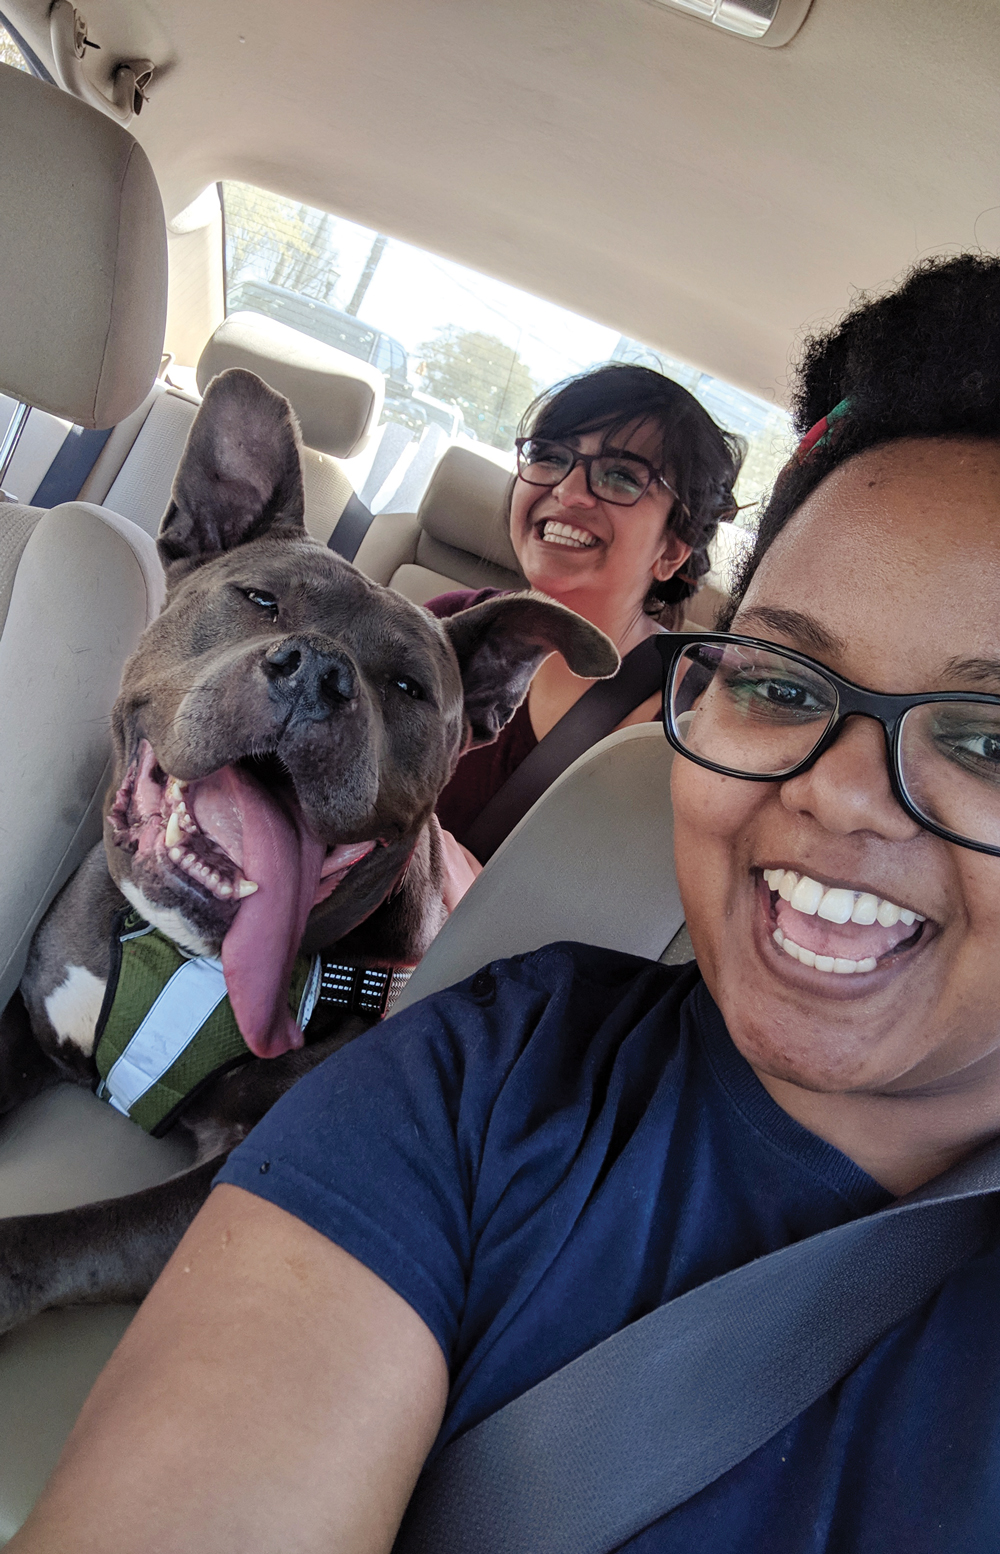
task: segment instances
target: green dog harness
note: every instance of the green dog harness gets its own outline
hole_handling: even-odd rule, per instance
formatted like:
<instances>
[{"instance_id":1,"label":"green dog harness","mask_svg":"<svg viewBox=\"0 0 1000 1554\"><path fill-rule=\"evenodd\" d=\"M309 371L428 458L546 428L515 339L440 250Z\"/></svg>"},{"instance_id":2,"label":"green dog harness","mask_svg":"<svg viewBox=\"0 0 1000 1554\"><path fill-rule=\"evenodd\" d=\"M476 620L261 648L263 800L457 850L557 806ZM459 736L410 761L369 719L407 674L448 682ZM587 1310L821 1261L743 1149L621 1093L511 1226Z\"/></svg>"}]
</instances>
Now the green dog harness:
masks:
<instances>
[{"instance_id":1,"label":"green dog harness","mask_svg":"<svg viewBox=\"0 0 1000 1554\"><path fill-rule=\"evenodd\" d=\"M195 1094L219 1074L254 1057L240 1033L228 997L220 959L188 955L131 908L118 915L112 937L112 965L96 1035L97 1095L157 1138L166 1133ZM309 1023L319 1003L349 1012L383 1017L409 980L410 971L360 967L326 961L318 955L298 957L293 967L288 1005L309 1043Z\"/></svg>"}]
</instances>

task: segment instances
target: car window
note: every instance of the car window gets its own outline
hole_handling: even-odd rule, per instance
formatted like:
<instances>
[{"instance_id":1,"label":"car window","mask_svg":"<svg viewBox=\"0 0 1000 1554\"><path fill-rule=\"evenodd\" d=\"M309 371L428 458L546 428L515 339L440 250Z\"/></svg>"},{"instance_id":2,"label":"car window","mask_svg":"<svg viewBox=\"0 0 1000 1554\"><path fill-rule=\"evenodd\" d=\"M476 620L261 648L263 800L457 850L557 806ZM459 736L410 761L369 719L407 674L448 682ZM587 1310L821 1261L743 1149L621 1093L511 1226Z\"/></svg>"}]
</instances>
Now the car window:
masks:
<instances>
[{"instance_id":1,"label":"car window","mask_svg":"<svg viewBox=\"0 0 1000 1554\"><path fill-rule=\"evenodd\" d=\"M392 375L392 366L389 340L385 336L380 334L374 358L374 365L387 377Z\"/></svg>"},{"instance_id":2,"label":"car window","mask_svg":"<svg viewBox=\"0 0 1000 1554\"><path fill-rule=\"evenodd\" d=\"M520 417L539 392L565 377L605 360L635 361L659 368L691 391L722 426L746 438L749 452L737 490L745 524L753 521L753 505L770 484L791 449L790 423L786 411L673 356L665 346L648 344L460 264L323 211L245 184L224 183L228 308L257 310L374 364L387 378L387 395L383 421L399 423L418 442L429 436L480 443L511 457Z\"/></svg>"},{"instance_id":3,"label":"car window","mask_svg":"<svg viewBox=\"0 0 1000 1554\"><path fill-rule=\"evenodd\" d=\"M29 67L17 44L0 21L0 64L4 64L30 73Z\"/></svg>"}]
</instances>

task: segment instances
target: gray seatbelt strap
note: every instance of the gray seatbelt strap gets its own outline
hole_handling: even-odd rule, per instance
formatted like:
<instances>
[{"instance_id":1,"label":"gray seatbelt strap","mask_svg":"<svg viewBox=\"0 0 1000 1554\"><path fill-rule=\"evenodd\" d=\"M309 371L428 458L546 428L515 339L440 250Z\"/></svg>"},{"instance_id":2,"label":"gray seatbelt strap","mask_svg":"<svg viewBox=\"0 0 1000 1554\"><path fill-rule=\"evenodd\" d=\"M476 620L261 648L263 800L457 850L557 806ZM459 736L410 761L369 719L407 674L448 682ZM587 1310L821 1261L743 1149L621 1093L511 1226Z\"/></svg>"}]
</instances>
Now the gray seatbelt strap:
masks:
<instances>
[{"instance_id":1,"label":"gray seatbelt strap","mask_svg":"<svg viewBox=\"0 0 1000 1554\"><path fill-rule=\"evenodd\" d=\"M652 636L626 654L616 674L591 686L531 751L481 810L460 841L484 865L546 789L581 755L614 730L635 709L663 687L663 663Z\"/></svg>"},{"instance_id":2,"label":"gray seatbelt strap","mask_svg":"<svg viewBox=\"0 0 1000 1554\"><path fill-rule=\"evenodd\" d=\"M374 515L361 501L359 497L352 491L327 542L328 547L348 560L353 562L358 550L374 519Z\"/></svg>"},{"instance_id":3,"label":"gray seatbelt strap","mask_svg":"<svg viewBox=\"0 0 1000 1554\"><path fill-rule=\"evenodd\" d=\"M88 430L72 425L32 497L30 505L49 508L74 500L94 467L99 456L111 435L111 430Z\"/></svg>"},{"instance_id":4,"label":"gray seatbelt strap","mask_svg":"<svg viewBox=\"0 0 1000 1554\"><path fill-rule=\"evenodd\" d=\"M983 1247L996 1223L996 1196L1000 1189L1000 1144L995 1144L914 1194L879 1212L779 1250L690 1291L620 1331L494 1414L443 1450L419 1481L393 1554L608 1554L748 1457L851 1371L886 1333L926 1302L954 1270Z\"/></svg>"}]
</instances>

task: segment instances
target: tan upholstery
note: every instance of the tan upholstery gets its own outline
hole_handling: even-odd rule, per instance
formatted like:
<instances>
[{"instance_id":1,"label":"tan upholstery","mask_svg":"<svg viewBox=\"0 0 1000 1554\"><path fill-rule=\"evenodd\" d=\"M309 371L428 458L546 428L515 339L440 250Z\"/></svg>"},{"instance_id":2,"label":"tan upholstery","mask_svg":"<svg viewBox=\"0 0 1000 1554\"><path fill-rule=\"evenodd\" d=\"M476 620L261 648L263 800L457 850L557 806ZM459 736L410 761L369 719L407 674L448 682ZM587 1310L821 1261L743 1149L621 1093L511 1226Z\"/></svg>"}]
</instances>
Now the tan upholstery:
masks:
<instances>
[{"instance_id":1,"label":"tan upholstery","mask_svg":"<svg viewBox=\"0 0 1000 1554\"><path fill-rule=\"evenodd\" d=\"M148 393L160 362L166 306L166 238L160 196L145 152L125 130L97 110L23 72L0 65L0 389L22 401L90 428L109 427L130 414Z\"/></svg>"},{"instance_id":2,"label":"tan upholstery","mask_svg":"<svg viewBox=\"0 0 1000 1554\"><path fill-rule=\"evenodd\" d=\"M238 314L221 324L204 349L198 368L198 380L203 388L217 372L236 365L252 370L289 398L303 427L307 529L325 545L354 490L349 478L329 449L336 448L346 457L367 439L373 418L378 421L385 380L369 366L260 315ZM105 504L154 536L170 499L172 483L199 401L182 390L158 382L141 410L115 430L83 489L88 498Z\"/></svg>"},{"instance_id":3,"label":"tan upholstery","mask_svg":"<svg viewBox=\"0 0 1000 1554\"><path fill-rule=\"evenodd\" d=\"M197 383L203 393L212 377L230 367L241 367L257 373L273 388L286 396L295 408L306 446L329 455L348 457L361 450L380 418L384 397L384 377L373 366L272 319L250 312L239 312L229 316L213 333L198 360Z\"/></svg>"},{"instance_id":4,"label":"tan upholstery","mask_svg":"<svg viewBox=\"0 0 1000 1554\"><path fill-rule=\"evenodd\" d=\"M576 940L654 959L663 958L683 926L684 916L674 876L672 816L669 785L672 753L659 724L640 724L613 733L579 758L546 792L503 843L432 944L397 1004L399 1010L469 974L492 959L526 952L560 939Z\"/></svg>"},{"instance_id":5,"label":"tan upholstery","mask_svg":"<svg viewBox=\"0 0 1000 1554\"><path fill-rule=\"evenodd\" d=\"M167 389L155 395L148 413L117 475L103 500L104 504L154 536L169 502L174 476L192 423L197 411L197 402L179 390Z\"/></svg>"},{"instance_id":6,"label":"tan upholstery","mask_svg":"<svg viewBox=\"0 0 1000 1554\"><path fill-rule=\"evenodd\" d=\"M519 569L503 514L506 492L511 479L510 474L484 454L464 446L452 446L441 459L424 495L418 513L421 526L429 537L444 546L471 553L497 566L516 573Z\"/></svg>"},{"instance_id":7,"label":"tan upholstery","mask_svg":"<svg viewBox=\"0 0 1000 1554\"><path fill-rule=\"evenodd\" d=\"M437 594L459 587L524 588L525 584L512 547L503 514L510 475L484 453L455 444L444 451L416 514L385 513L376 517L356 555L356 564L376 581L389 585L421 605Z\"/></svg>"},{"instance_id":8,"label":"tan upholstery","mask_svg":"<svg viewBox=\"0 0 1000 1554\"><path fill-rule=\"evenodd\" d=\"M125 659L162 603L162 573L151 539L116 515L85 504L69 504L44 512L6 504L0 507L0 554L5 533L16 535L3 556L0 597L9 589L9 601L0 635L0 791L5 813L19 818L5 829L4 869L0 889L0 1007L4 1006L20 980L31 934L54 894L100 835L100 808L110 772L108 722Z\"/></svg>"}]
</instances>

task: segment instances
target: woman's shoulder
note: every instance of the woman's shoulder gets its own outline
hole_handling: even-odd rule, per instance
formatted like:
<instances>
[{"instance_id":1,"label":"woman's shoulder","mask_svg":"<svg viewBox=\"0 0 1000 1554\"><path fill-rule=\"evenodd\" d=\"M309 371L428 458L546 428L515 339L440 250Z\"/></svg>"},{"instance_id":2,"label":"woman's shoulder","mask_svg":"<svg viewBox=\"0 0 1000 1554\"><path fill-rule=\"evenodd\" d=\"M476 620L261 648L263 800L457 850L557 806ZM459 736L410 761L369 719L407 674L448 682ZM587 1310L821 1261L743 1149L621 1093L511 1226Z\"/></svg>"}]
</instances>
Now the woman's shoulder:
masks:
<instances>
[{"instance_id":1,"label":"woman's shoulder","mask_svg":"<svg viewBox=\"0 0 1000 1554\"><path fill-rule=\"evenodd\" d=\"M507 590L491 588L461 589L445 592L427 601L424 606L429 612L439 618L445 618L494 598L501 597Z\"/></svg>"}]
</instances>

